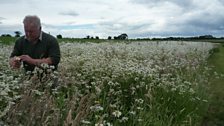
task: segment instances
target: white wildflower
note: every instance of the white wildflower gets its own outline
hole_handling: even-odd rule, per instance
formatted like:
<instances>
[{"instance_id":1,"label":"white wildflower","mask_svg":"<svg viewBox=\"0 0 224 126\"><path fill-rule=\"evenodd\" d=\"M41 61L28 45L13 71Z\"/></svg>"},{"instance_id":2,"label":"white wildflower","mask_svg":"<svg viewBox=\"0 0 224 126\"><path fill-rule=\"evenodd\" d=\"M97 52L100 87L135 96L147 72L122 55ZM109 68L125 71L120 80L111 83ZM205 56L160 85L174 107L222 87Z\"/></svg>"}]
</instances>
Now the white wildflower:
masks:
<instances>
[{"instance_id":1,"label":"white wildflower","mask_svg":"<svg viewBox=\"0 0 224 126\"><path fill-rule=\"evenodd\" d=\"M86 124L91 124L91 122L90 121L82 120L81 123Z\"/></svg>"},{"instance_id":2,"label":"white wildflower","mask_svg":"<svg viewBox=\"0 0 224 126\"><path fill-rule=\"evenodd\" d=\"M111 123L108 122L107 121L106 126L113 126Z\"/></svg>"},{"instance_id":3,"label":"white wildflower","mask_svg":"<svg viewBox=\"0 0 224 126\"><path fill-rule=\"evenodd\" d=\"M52 71L52 69L47 69L47 73L51 73Z\"/></svg>"},{"instance_id":4,"label":"white wildflower","mask_svg":"<svg viewBox=\"0 0 224 126\"><path fill-rule=\"evenodd\" d=\"M112 114L113 116L114 114L114 116L119 118L120 117L122 113L118 110L115 110Z\"/></svg>"},{"instance_id":5,"label":"white wildflower","mask_svg":"<svg viewBox=\"0 0 224 126\"><path fill-rule=\"evenodd\" d=\"M101 93L101 89L99 87L95 86L96 94L100 95L99 94Z\"/></svg>"},{"instance_id":6,"label":"white wildflower","mask_svg":"<svg viewBox=\"0 0 224 126\"><path fill-rule=\"evenodd\" d=\"M140 103L138 104L142 104L144 101L144 100L140 98L141 99L135 99L135 102Z\"/></svg>"},{"instance_id":7,"label":"white wildflower","mask_svg":"<svg viewBox=\"0 0 224 126\"><path fill-rule=\"evenodd\" d=\"M112 108L116 108L117 107L116 104L110 104L111 109Z\"/></svg>"},{"instance_id":8,"label":"white wildflower","mask_svg":"<svg viewBox=\"0 0 224 126\"><path fill-rule=\"evenodd\" d=\"M207 103L209 101L204 99L202 101Z\"/></svg>"},{"instance_id":9,"label":"white wildflower","mask_svg":"<svg viewBox=\"0 0 224 126\"><path fill-rule=\"evenodd\" d=\"M195 93L194 89L190 88L189 92L192 94L194 94Z\"/></svg>"},{"instance_id":10,"label":"white wildflower","mask_svg":"<svg viewBox=\"0 0 224 126\"><path fill-rule=\"evenodd\" d=\"M50 69L55 69L55 66L51 65L50 64Z\"/></svg>"},{"instance_id":11,"label":"white wildflower","mask_svg":"<svg viewBox=\"0 0 224 126\"><path fill-rule=\"evenodd\" d=\"M122 119L122 122L124 122L128 121L128 117L122 117L121 121Z\"/></svg>"},{"instance_id":12,"label":"white wildflower","mask_svg":"<svg viewBox=\"0 0 224 126\"><path fill-rule=\"evenodd\" d=\"M144 108L140 107L135 108L138 110L144 110L142 109Z\"/></svg>"},{"instance_id":13,"label":"white wildflower","mask_svg":"<svg viewBox=\"0 0 224 126\"><path fill-rule=\"evenodd\" d=\"M102 111L104 110L103 107L102 107L98 104L94 106L91 106L90 109L95 112Z\"/></svg>"},{"instance_id":14,"label":"white wildflower","mask_svg":"<svg viewBox=\"0 0 224 126\"><path fill-rule=\"evenodd\" d=\"M136 121L141 122L144 120L140 118Z\"/></svg>"},{"instance_id":15,"label":"white wildflower","mask_svg":"<svg viewBox=\"0 0 224 126\"><path fill-rule=\"evenodd\" d=\"M105 125L101 123L97 123L97 124L94 125L96 126L103 126Z\"/></svg>"},{"instance_id":16,"label":"white wildflower","mask_svg":"<svg viewBox=\"0 0 224 126\"><path fill-rule=\"evenodd\" d=\"M41 92L38 90L32 90L35 94L40 96L41 94L42 96L43 92Z\"/></svg>"},{"instance_id":17,"label":"white wildflower","mask_svg":"<svg viewBox=\"0 0 224 126\"><path fill-rule=\"evenodd\" d=\"M44 63L43 62L40 66L44 69L48 68L50 66L48 64Z\"/></svg>"},{"instance_id":18,"label":"white wildflower","mask_svg":"<svg viewBox=\"0 0 224 126\"><path fill-rule=\"evenodd\" d=\"M131 111L129 112L131 115L135 115L137 113L135 111Z\"/></svg>"}]
</instances>

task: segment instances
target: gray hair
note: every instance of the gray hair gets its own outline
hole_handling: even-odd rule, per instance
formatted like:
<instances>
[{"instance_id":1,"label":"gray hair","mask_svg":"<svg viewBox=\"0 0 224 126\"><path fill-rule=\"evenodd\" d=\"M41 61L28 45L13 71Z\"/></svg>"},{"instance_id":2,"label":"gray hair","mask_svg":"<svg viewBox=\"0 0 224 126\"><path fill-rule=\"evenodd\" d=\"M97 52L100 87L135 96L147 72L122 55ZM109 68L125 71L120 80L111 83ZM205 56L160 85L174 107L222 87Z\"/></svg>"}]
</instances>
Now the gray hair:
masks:
<instances>
[{"instance_id":1,"label":"gray hair","mask_svg":"<svg viewBox=\"0 0 224 126\"><path fill-rule=\"evenodd\" d=\"M38 27L42 27L41 26L40 18L38 16L34 15L29 15L25 16L25 17L23 21L24 25L28 23L28 24L32 24Z\"/></svg>"}]
</instances>

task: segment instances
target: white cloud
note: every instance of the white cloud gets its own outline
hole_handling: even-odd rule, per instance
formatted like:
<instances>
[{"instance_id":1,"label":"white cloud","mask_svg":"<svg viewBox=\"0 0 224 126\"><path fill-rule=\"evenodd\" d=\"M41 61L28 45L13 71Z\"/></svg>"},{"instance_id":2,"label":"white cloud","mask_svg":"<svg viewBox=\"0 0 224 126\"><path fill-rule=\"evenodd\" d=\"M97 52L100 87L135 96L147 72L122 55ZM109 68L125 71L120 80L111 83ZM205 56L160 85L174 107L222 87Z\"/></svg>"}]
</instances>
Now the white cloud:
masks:
<instances>
[{"instance_id":1,"label":"white cloud","mask_svg":"<svg viewBox=\"0 0 224 126\"><path fill-rule=\"evenodd\" d=\"M75 17L79 15L79 14L74 11L68 11L66 12L60 12L59 14L63 15L74 16Z\"/></svg>"},{"instance_id":2,"label":"white cloud","mask_svg":"<svg viewBox=\"0 0 224 126\"><path fill-rule=\"evenodd\" d=\"M0 12L1 16L0 21L0 33L12 33L15 31L19 30L23 31L22 21L25 15L37 15L40 17L43 24L43 30L54 35L61 34L67 37L84 37L87 35L97 36L107 38L107 36L114 36L123 33L127 33L130 38L139 37L166 36L174 35L179 36L186 36L208 34L219 36L223 34L224 14L223 15L224 7L224 2L221 0L206 1L198 0L155 0L115 0L111 1L97 0L46 0L48 1L40 0L31 0L27 1L23 0L17 0L6 1L0 0Z\"/></svg>"}]
</instances>

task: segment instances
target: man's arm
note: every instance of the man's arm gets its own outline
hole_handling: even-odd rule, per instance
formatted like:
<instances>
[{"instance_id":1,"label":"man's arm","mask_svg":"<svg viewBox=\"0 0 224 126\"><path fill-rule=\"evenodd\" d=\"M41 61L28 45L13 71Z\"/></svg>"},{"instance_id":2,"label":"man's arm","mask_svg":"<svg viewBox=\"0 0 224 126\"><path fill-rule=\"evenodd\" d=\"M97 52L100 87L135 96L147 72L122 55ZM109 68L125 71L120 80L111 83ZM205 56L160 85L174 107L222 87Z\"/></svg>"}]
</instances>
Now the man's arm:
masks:
<instances>
[{"instance_id":1,"label":"man's arm","mask_svg":"<svg viewBox=\"0 0 224 126\"><path fill-rule=\"evenodd\" d=\"M20 68L21 64L21 59L17 56L21 55L22 45L22 39L20 38L16 40L13 50L10 56L9 63L10 67L14 68L12 69L16 69Z\"/></svg>"},{"instance_id":2,"label":"man's arm","mask_svg":"<svg viewBox=\"0 0 224 126\"><path fill-rule=\"evenodd\" d=\"M22 55L18 57L22 59L21 60L33 65L38 66L43 63L45 63L49 65L51 65L53 63L50 57L41 59L34 59L32 58L28 55Z\"/></svg>"},{"instance_id":3,"label":"man's arm","mask_svg":"<svg viewBox=\"0 0 224 126\"><path fill-rule=\"evenodd\" d=\"M59 44L55 38L51 38L48 52L49 54L49 58L51 59L52 63L52 65L58 65L58 64L60 61L60 57L61 57L60 53L60 49Z\"/></svg>"},{"instance_id":4,"label":"man's arm","mask_svg":"<svg viewBox=\"0 0 224 126\"><path fill-rule=\"evenodd\" d=\"M21 61L19 57L13 57L9 59L9 63L10 67L14 68L12 69L16 69L20 68L21 64Z\"/></svg>"}]
</instances>

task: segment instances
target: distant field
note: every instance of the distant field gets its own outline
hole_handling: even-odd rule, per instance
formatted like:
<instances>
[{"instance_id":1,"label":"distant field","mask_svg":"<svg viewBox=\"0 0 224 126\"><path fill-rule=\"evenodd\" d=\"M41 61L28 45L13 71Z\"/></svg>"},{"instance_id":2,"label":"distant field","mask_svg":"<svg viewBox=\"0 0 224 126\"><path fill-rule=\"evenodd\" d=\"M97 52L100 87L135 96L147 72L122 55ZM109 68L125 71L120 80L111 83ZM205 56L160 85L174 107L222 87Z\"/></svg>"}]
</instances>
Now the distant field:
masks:
<instances>
[{"instance_id":1,"label":"distant field","mask_svg":"<svg viewBox=\"0 0 224 126\"><path fill-rule=\"evenodd\" d=\"M207 39L203 39L205 40L194 40L196 41L209 42L216 43L220 43L224 44L224 39L209 39L211 40Z\"/></svg>"},{"instance_id":2,"label":"distant field","mask_svg":"<svg viewBox=\"0 0 224 126\"><path fill-rule=\"evenodd\" d=\"M133 39L125 40L115 40L111 39L113 40L101 39L92 39L76 38L61 38L63 39L58 39L58 42L81 42L79 43L88 42L92 42L97 43L109 41L107 42L127 41L125 42L141 41L159 41L157 40L137 40ZM220 43L224 43L224 39L195 39L193 40L186 40L189 41L204 42ZM17 38L15 37L1 37L0 35L0 43L7 44L9 44L14 43ZM163 40L166 41L168 40Z\"/></svg>"},{"instance_id":3,"label":"distant field","mask_svg":"<svg viewBox=\"0 0 224 126\"><path fill-rule=\"evenodd\" d=\"M14 43L17 38L15 37L0 37L0 43L5 44L10 44Z\"/></svg>"}]
</instances>

